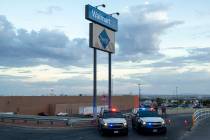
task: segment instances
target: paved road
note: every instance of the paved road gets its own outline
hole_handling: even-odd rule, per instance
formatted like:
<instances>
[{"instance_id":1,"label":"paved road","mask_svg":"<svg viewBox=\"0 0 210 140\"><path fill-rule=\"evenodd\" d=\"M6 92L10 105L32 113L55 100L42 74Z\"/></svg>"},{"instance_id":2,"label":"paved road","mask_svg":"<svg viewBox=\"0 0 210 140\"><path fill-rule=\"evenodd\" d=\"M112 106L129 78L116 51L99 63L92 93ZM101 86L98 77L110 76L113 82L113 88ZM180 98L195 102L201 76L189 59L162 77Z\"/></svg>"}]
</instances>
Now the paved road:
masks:
<instances>
[{"instance_id":1,"label":"paved road","mask_svg":"<svg viewBox=\"0 0 210 140\"><path fill-rule=\"evenodd\" d=\"M171 119L171 124L168 128L168 132L165 136L157 135L152 135L154 136L148 135L142 135L137 133L130 128L129 131L129 135L127 136L113 136L101 137L98 132L96 128L80 129L74 129L76 130L68 129L43 129L25 128L6 126L0 125L0 139L5 140L106 140L110 139L117 140L133 140L137 139L146 140L177 140L182 136L183 136L188 129L184 126L184 119L191 120L191 115L189 114L183 114L181 115L176 115L167 117Z\"/></svg>"},{"instance_id":2,"label":"paved road","mask_svg":"<svg viewBox=\"0 0 210 140\"><path fill-rule=\"evenodd\" d=\"M181 140L200 140L198 139L203 140L210 140L210 118L206 118L208 119L203 120L196 125L195 126L192 130L191 132L187 133L186 134Z\"/></svg>"}]
</instances>

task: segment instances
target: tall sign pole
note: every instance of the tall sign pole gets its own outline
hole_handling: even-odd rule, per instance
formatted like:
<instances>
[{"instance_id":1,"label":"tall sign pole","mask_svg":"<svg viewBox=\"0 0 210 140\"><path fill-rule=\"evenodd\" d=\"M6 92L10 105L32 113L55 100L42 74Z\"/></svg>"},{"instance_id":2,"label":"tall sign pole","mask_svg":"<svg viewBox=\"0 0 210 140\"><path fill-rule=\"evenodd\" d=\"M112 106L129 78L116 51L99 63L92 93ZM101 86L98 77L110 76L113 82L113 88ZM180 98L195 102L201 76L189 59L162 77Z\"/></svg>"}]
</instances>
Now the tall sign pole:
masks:
<instances>
[{"instance_id":1,"label":"tall sign pole","mask_svg":"<svg viewBox=\"0 0 210 140\"><path fill-rule=\"evenodd\" d=\"M139 102L139 108L141 104L140 100L141 102L141 84L140 83L138 84L139 90L139 100L138 98Z\"/></svg>"},{"instance_id":2,"label":"tall sign pole","mask_svg":"<svg viewBox=\"0 0 210 140\"><path fill-rule=\"evenodd\" d=\"M97 115L97 50L101 50L108 53L109 57L108 64L109 62L108 69L109 73L108 74L108 101L108 106L110 110L112 105L111 99L112 95L112 83L111 60L111 56L115 51L115 32L117 32L118 28L118 20L111 15L115 14L119 15L119 13L107 14L97 8L99 6L94 7L89 4L85 6L85 17L86 19L91 21L89 28L89 47L93 48L94 49L93 56L93 102L93 116L96 117ZM104 3L103 5L98 5L104 7L105 7Z\"/></svg>"},{"instance_id":3,"label":"tall sign pole","mask_svg":"<svg viewBox=\"0 0 210 140\"><path fill-rule=\"evenodd\" d=\"M93 58L94 59L93 62L93 117L96 118L97 112L97 52L96 48L92 49L94 50L93 55L94 55Z\"/></svg>"},{"instance_id":4,"label":"tall sign pole","mask_svg":"<svg viewBox=\"0 0 210 140\"><path fill-rule=\"evenodd\" d=\"M111 109L112 105L111 103L112 99L111 100L112 94L112 74L111 61L111 53L109 53L109 69L108 72L109 70L108 74L109 80L108 88L109 86L108 91L109 94L108 99L109 99L108 102L109 100L108 105L109 109Z\"/></svg>"}]
</instances>

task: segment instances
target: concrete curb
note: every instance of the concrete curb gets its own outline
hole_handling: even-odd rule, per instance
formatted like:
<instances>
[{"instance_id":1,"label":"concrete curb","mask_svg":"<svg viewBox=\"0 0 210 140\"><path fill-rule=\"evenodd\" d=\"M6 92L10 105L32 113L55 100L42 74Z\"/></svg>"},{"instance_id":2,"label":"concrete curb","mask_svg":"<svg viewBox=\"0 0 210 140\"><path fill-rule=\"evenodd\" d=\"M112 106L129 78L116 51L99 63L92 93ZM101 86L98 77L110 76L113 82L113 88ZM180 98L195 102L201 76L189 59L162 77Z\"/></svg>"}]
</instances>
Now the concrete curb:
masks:
<instances>
[{"instance_id":1,"label":"concrete curb","mask_svg":"<svg viewBox=\"0 0 210 140\"><path fill-rule=\"evenodd\" d=\"M210 120L210 116L209 118L204 119L200 121L200 122L195 124L195 125L191 127L191 131L189 131L182 136L179 140L194 140L193 137L194 139L193 134L198 133L200 133L200 130L199 132L197 131L196 131L200 126L201 124L202 126L202 122L203 124L206 120ZM205 140L209 139L209 136L208 138L204 137L200 137L200 139ZM206 131L205 128L203 128L204 132ZM207 130L210 130L210 126L209 129ZM202 136L204 136L203 134Z\"/></svg>"}]
</instances>

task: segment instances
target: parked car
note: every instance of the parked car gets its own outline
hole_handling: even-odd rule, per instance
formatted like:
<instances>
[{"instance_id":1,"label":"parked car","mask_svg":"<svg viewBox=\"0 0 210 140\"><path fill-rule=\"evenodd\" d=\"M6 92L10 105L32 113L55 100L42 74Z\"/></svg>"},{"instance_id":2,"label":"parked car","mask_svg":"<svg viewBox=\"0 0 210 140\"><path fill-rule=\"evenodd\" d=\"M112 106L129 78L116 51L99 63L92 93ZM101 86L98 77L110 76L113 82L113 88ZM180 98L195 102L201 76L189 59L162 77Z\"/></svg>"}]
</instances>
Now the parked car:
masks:
<instances>
[{"instance_id":1,"label":"parked car","mask_svg":"<svg viewBox=\"0 0 210 140\"><path fill-rule=\"evenodd\" d=\"M55 115L57 116L68 116L68 113L62 112L60 112Z\"/></svg>"}]
</instances>

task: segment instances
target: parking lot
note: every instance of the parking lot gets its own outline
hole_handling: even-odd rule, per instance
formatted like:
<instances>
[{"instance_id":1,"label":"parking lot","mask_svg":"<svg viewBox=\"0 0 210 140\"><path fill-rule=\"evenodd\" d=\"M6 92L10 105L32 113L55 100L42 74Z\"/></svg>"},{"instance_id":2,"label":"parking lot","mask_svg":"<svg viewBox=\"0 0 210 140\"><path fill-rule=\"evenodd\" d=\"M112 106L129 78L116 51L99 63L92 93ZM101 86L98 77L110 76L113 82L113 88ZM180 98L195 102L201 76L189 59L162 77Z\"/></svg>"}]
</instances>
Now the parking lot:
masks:
<instances>
[{"instance_id":1,"label":"parking lot","mask_svg":"<svg viewBox=\"0 0 210 140\"><path fill-rule=\"evenodd\" d=\"M186 120L190 121L191 119L191 115L193 114L182 114L178 115L171 115L167 118L171 120L171 124L168 127L168 131L166 135L145 135L139 134L133 130L130 126L129 128L129 132L128 136L120 136L116 135L112 136L109 136L101 137L96 128L74 129L67 128L63 129L56 129L58 128L51 129L47 129L47 128L43 129L39 128L21 127L10 126L0 125L0 138L3 140L15 140L13 139L20 140L72 140L103 140L107 139L120 140L135 140L139 139L144 140L162 140L166 139L171 140L177 140L181 138L189 129L187 125L187 128L184 124L185 119Z\"/></svg>"}]
</instances>

